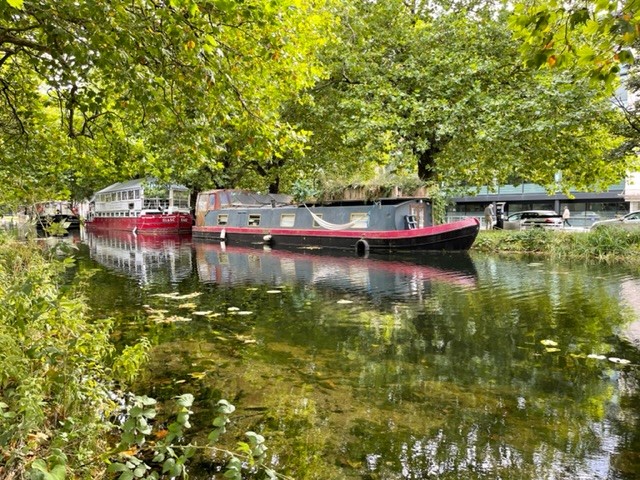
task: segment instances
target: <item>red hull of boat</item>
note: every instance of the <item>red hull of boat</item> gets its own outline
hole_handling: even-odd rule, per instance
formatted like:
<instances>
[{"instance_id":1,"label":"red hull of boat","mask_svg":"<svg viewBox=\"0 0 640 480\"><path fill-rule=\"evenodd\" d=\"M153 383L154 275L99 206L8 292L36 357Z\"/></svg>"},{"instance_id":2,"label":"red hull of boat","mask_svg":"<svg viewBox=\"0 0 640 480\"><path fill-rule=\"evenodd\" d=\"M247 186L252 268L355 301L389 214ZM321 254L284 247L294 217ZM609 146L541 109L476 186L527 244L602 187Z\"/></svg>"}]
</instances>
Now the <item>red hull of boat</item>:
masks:
<instances>
[{"instance_id":1,"label":"red hull of boat","mask_svg":"<svg viewBox=\"0 0 640 480\"><path fill-rule=\"evenodd\" d=\"M193 223L191 215L179 213L175 214L145 215L138 217L97 217L85 224L86 228L91 231L104 230L109 230L126 231L138 233L186 233L191 231Z\"/></svg>"}]
</instances>

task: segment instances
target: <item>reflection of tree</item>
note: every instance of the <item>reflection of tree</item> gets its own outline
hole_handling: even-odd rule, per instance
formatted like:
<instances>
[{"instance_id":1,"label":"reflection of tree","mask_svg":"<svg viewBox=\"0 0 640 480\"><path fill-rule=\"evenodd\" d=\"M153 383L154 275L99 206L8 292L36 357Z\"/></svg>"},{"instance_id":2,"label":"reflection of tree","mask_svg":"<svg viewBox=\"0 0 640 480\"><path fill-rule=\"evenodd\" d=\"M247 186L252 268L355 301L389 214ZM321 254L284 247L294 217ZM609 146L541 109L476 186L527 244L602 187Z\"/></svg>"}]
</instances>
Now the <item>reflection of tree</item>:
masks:
<instances>
[{"instance_id":1,"label":"reflection of tree","mask_svg":"<svg viewBox=\"0 0 640 480\"><path fill-rule=\"evenodd\" d=\"M227 265L229 278L238 280L234 287L199 283L195 277L180 282L155 284L137 299L126 295L127 303L149 303L156 309L165 308L189 315L176 305L148 294L155 290L203 291L196 309L216 312L214 317L195 317L181 324L126 324L126 335L138 335L141 330L158 345L154 348L148 387L156 397L169 398L178 393L193 392L200 401L194 432L209 425L208 406L222 396L236 403L242 428L265 432L271 450L284 465L307 470L286 470L295 478L471 478L576 478L594 473L590 461L605 462L603 439L617 452L611 471L623 472L637 466L638 434L632 431L638 419L629 403L638 399L637 371L625 371L610 362L585 358L588 353L602 353L634 359L639 354L623 350L615 334L626 319L624 311L594 272L572 269L572 274L523 268L522 262L500 262L495 276L479 261L479 286L471 288L426 281L421 295L393 301L369 293L292 281L274 269L272 282L254 283L255 262L247 260L240 272ZM559 352L547 351L541 340L555 340ZM253 312L250 316L231 315L229 306ZM334 477L317 474L330 468ZM277 287L279 294L266 293ZM313 458L307 464L299 458Z\"/></svg>"},{"instance_id":2,"label":"reflection of tree","mask_svg":"<svg viewBox=\"0 0 640 480\"><path fill-rule=\"evenodd\" d=\"M579 276L549 274L538 290L520 298L501 286L452 294L449 288L436 288L428 306L413 321L414 328L397 331L388 348L379 356L363 356L359 384L381 387L366 390L367 399L382 408L422 411L433 422L421 431L404 423L404 428L412 432L413 442L387 441L384 445L349 445L363 453L380 452L386 460L396 459L418 479L425 474L454 475L485 470L506 475L546 464L549 473L578 475L589 470L584 461L599 451L606 410L614 392L614 384L607 378L612 364L585 358L590 353L614 353L616 346L603 343L603 339L615 340L615 332L626 320L624 310L605 289ZM357 423L369 434L363 436L379 442L379 434L386 429L384 422L360 419ZM560 352L548 351L539 341L551 338L559 344ZM360 347L364 352L381 339L360 337L370 345ZM565 298L558 300L556 292L563 292Z\"/></svg>"}]
</instances>

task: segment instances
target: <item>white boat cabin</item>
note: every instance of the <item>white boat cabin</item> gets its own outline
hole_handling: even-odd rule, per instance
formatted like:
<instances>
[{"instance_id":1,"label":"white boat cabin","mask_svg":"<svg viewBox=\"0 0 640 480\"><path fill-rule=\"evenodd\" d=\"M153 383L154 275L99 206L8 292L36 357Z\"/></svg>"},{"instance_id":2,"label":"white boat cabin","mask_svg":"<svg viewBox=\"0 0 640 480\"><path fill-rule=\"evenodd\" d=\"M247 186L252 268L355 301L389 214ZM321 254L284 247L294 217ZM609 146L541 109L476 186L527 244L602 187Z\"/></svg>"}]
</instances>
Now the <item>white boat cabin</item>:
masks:
<instances>
[{"instance_id":1,"label":"white boat cabin","mask_svg":"<svg viewBox=\"0 0 640 480\"><path fill-rule=\"evenodd\" d=\"M161 214L190 213L190 190L182 185L167 185L159 183L151 179L137 179L126 182L116 183L96 193L93 200L93 217L135 217L150 214Z\"/></svg>"}]
</instances>

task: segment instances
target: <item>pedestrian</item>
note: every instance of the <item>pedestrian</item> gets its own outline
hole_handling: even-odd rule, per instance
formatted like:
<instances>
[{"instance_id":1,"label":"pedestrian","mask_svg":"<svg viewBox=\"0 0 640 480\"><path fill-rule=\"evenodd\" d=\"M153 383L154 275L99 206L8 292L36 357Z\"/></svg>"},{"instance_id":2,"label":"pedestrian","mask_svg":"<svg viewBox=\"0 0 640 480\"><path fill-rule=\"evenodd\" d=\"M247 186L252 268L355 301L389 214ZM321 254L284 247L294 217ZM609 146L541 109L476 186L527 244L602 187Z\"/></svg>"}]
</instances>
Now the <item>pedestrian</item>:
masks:
<instances>
[{"instance_id":1,"label":"pedestrian","mask_svg":"<svg viewBox=\"0 0 640 480\"><path fill-rule=\"evenodd\" d=\"M562 216L563 220L563 226L567 226L571 227L571 225L569 221L569 219L571 215L568 206L565 206Z\"/></svg>"},{"instance_id":2,"label":"pedestrian","mask_svg":"<svg viewBox=\"0 0 640 480\"><path fill-rule=\"evenodd\" d=\"M493 211L493 204L488 204L484 210L484 218L486 226L487 231L488 230L492 229L493 225L493 220L494 216Z\"/></svg>"}]
</instances>

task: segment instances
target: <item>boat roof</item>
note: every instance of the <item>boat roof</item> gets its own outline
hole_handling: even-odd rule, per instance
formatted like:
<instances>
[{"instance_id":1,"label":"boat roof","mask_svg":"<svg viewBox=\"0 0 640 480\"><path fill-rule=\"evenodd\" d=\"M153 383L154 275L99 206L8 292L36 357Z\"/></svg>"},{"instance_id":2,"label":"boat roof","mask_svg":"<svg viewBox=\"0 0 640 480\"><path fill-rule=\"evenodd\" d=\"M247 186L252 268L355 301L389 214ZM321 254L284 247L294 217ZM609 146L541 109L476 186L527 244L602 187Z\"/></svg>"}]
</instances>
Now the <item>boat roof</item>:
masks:
<instances>
[{"instance_id":1,"label":"boat roof","mask_svg":"<svg viewBox=\"0 0 640 480\"><path fill-rule=\"evenodd\" d=\"M111 185L97 192L95 194L112 192L116 191L133 189L142 187L146 184L155 184L159 183L156 179L150 178L142 178L140 179L136 179L123 182L118 182ZM169 186L172 190L183 191L188 191L188 188L182 185L176 184L170 184Z\"/></svg>"},{"instance_id":2,"label":"boat roof","mask_svg":"<svg viewBox=\"0 0 640 480\"><path fill-rule=\"evenodd\" d=\"M202 194L221 193L225 193L230 196L231 204L234 206L263 206L270 205L274 202L279 205L292 205L292 198L290 195L282 194L273 194L269 193L265 194L261 194L249 191L236 189L216 189L212 190L201 192Z\"/></svg>"},{"instance_id":3,"label":"boat roof","mask_svg":"<svg viewBox=\"0 0 640 480\"><path fill-rule=\"evenodd\" d=\"M277 205L296 205L293 201L292 196L284 194L261 194L249 191L236 189L215 189L201 192L201 194L226 193L231 196L231 204L235 207L262 206L266 206L271 205L274 200ZM409 201L413 201L417 200L429 203L429 198L413 197L395 197L391 198L367 199L352 199L321 201L307 201L300 204L310 206L341 206L370 205L375 203L389 205L395 205Z\"/></svg>"}]
</instances>

